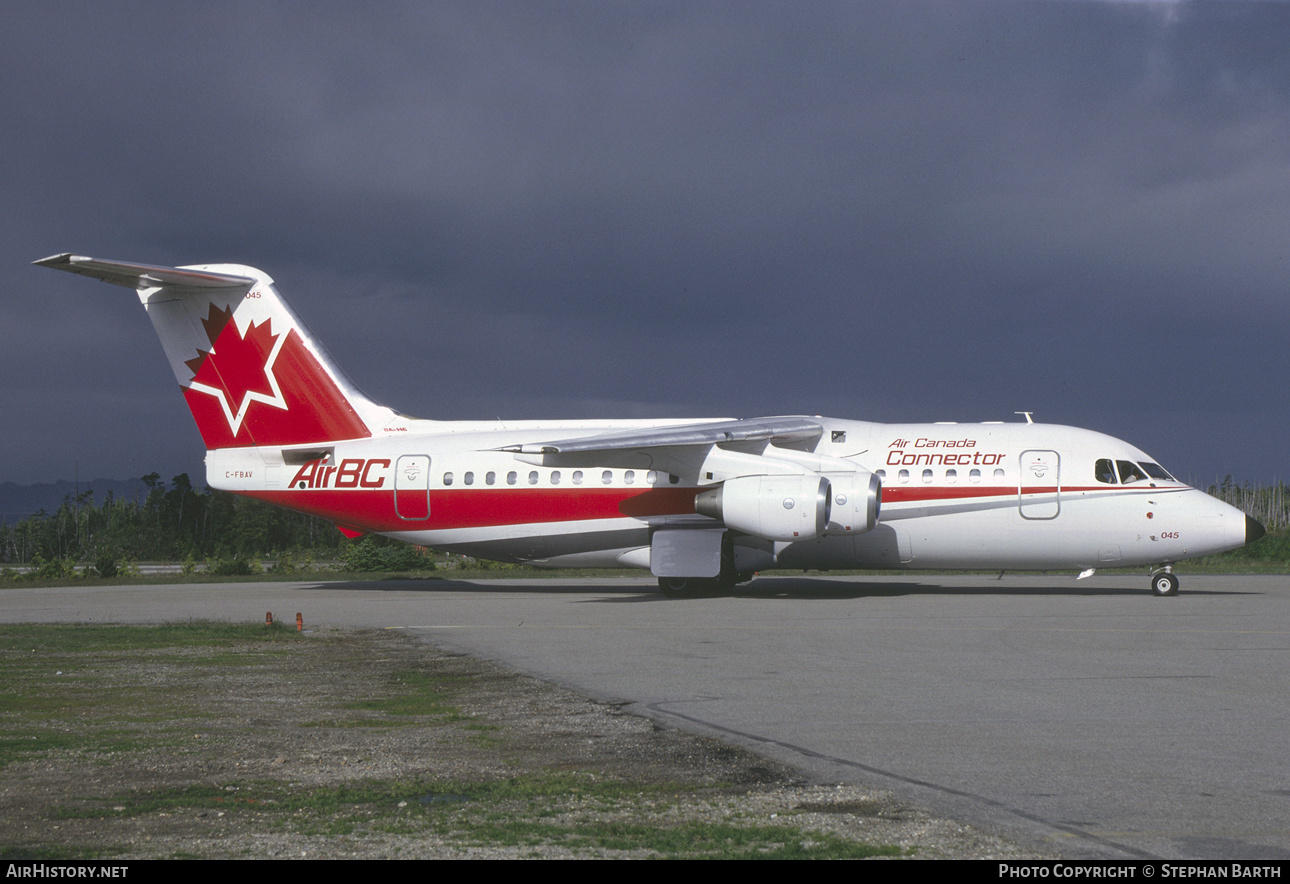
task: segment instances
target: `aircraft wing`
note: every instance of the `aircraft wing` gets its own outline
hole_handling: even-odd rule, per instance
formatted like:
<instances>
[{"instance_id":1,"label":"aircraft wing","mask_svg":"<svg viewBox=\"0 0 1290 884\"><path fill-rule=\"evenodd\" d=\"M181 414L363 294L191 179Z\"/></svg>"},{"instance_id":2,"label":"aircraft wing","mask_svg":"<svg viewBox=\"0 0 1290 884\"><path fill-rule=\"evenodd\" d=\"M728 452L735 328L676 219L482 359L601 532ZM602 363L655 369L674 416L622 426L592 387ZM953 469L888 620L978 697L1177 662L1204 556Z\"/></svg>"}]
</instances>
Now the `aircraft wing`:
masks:
<instances>
[{"instance_id":1,"label":"aircraft wing","mask_svg":"<svg viewBox=\"0 0 1290 884\"><path fill-rule=\"evenodd\" d=\"M120 286L137 289L143 289L166 285L185 287L216 288L249 287L257 280L242 276L187 269L100 260L65 253L37 260L34 264L87 276Z\"/></svg>"},{"instance_id":2,"label":"aircraft wing","mask_svg":"<svg viewBox=\"0 0 1290 884\"><path fill-rule=\"evenodd\" d=\"M779 442L796 442L818 438L823 432L822 424L810 417L783 416L751 419L709 422L612 432L593 436L507 446L499 450L531 455L560 454L700 446L756 441Z\"/></svg>"}]
</instances>

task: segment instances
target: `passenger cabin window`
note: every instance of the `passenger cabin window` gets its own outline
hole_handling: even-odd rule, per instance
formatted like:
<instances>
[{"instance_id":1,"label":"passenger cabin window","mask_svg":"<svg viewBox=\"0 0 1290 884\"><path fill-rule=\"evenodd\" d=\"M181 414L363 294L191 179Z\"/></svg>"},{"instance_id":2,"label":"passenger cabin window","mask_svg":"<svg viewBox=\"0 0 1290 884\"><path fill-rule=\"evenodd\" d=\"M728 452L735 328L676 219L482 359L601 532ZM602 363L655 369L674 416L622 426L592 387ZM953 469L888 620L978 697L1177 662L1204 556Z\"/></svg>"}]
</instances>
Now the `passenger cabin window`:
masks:
<instances>
[{"instance_id":1,"label":"passenger cabin window","mask_svg":"<svg viewBox=\"0 0 1290 884\"><path fill-rule=\"evenodd\" d=\"M1096 460L1094 471L1096 480L1105 484L1117 484L1116 474L1111 459L1106 458Z\"/></svg>"},{"instance_id":2,"label":"passenger cabin window","mask_svg":"<svg viewBox=\"0 0 1290 884\"><path fill-rule=\"evenodd\" d=\"M902 483L908 483L910 477L910 473L907 469L903 469L899 471L899 481Z\"/></svg>"},{"instance_id":3,"label":"passenger cabin window","mask_svg":"<svg viewBox=\"0 0 1290 884\"><path fill-rule=\"evenodd\" d=\"M573 484L577 485L581 485L583 481L583 471L579 470L572 473L572 478Z\"/></svg>"},{"instance_id":4,"label":"passenger cabin window","mask_svg":"<svg viewBox=\"0 0 1290 884\"><path fill-rule=\"evenodd\" d=\"M453 483L453 472L445 472L443 475L443 482L444 486L451 486Z\"/></svg>"},{"instance_id":5,"label":"passenger cabin window","mask_svg":"<svg viewBox=\"0 0 1290 884\"><path fill-rule=\"evenodd\" d=\"M633 484L635 479L635 472L632 470L627 470L624 475L624 480L626 484Z\"/></svg>"},{"instance_id":6,"label":"passenger cabin window","mask_svg":"<svg viewBox=\"0 0 1290 884\"><path fill-rule=\"evenodd\" d=\"M538 484L539 478L539 473L536 471L530 471L528 478L528 482L530 485L534 485Z\"/></svg>"},{"instance_id":7,"label":"passenger cabin window","mask_svg":"<svg viewBox=\"0 0 1290 884\"><path fill-rule=\"evenodd\" d=\"M922 473L922 481L925 483L931 483L933 480L933 471L930 469L925 469Z\"/></svg>"},{"instance_id":8,"label":"passenger cabin window","mask_svg":"<svg viewBox=\"0 0 1290 884\"><path fill-rule=\"evenodd\" d=\"M474 472L469 471L464 474L463 479L464 485L473 485L474 479Z\"/></svg>"},{"instance_id":9,"label":"passenger cabin window","mask_svg":"<svg viewBox=\"0 0 1290 884\"><path fill-rule=\"evenodd\" d=\"M518 479L518 475L516 471L510 471L507 475L507 485L515 485Z\"/></svg>"},{"instance_id":10,"label":"passenger cabin window","mask_svg":"<svg viewBox=\"0 0 1290 884\"><path fill-rule=\"evenodd\" d=\"M495 471L490 471L486 473L485 481L487 485L491 485L495 484L496 476Z\"/></svg>"},{"instance_id":11,"label":"passenger cabin window","mask_svg":"<svg viewBox=\"0 0 1290 884\"><path fill-rule=\"evenodd\" d=\"M558 471L552 471L550 479L552 485L559 485L561 478L561 473Z\"/></svg>"},{"instance_id":12,"label":"passenger cabin window","mask_svg":"<svg viewBox=\"0 0 1290 884\"><path fill-rule=\"evenodd\" d=\"M611 484L612 480L612 470L604 470L602 474L602 483L606 485Z\"/></svg>"},{"instance_id":13,"label":"passenger cabin window","mask_svg":"<svg viewBox=\"0 0 1290 884\"><path fill-rule=\"evenodd\" d=\"M979 483L981 480L981 473L979 469L974 468L969 472L969 477L970 482L975 483Z\"/></svg>"},{"instance_id":14,"label":"passenger cabin window","mask_svg":"<svg viewBox=\"0 0 1290 884\"><path fill-rule=\"evenodd\" d=\"M954 469L948 469L946 472L946 479L948 483L952 484L956 483L957 479L957 471Z\"/></svg>"}]
</instances>

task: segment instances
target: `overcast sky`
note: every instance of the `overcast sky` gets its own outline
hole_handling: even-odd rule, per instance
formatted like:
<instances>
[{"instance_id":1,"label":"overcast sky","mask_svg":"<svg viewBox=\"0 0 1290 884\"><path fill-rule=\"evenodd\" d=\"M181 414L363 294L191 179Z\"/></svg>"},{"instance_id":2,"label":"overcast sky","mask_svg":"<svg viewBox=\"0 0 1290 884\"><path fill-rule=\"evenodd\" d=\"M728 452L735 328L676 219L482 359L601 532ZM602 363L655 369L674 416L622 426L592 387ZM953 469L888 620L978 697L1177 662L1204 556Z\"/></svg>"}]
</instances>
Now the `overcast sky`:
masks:
<instances>
[{"instance_id":1,"label":"overcast sky","mask_svg":"<svg viewBox=\"0 0 1290 884\"><path fill-rule=\"evenodd\" d=\"M202 445L145 314L130 291L29 265L57 251L154 264L237 262L263 267L353 380L376 399L415 416L445 419L742 416L807 412L878 421L1017 420L1016 410L1126 438L1186 480L1286 478L1290 422L1286 345L1290 329L1290 5L1214 2L483 3L10 3L0 27L0 298L1 481L33 482L72 477L202 474Z\"/></svg>"}]
</instances>

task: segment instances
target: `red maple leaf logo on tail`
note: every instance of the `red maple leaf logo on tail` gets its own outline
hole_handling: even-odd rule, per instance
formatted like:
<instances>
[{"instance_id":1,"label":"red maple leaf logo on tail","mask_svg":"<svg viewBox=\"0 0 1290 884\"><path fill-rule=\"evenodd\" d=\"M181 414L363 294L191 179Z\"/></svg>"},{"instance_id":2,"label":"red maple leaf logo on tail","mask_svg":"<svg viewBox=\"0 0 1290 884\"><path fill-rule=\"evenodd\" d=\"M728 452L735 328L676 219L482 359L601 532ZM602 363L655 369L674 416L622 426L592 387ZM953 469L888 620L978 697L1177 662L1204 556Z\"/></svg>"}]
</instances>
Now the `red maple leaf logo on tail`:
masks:
<instances>
[{"instance_id":1,"label":"red maple leaf logo on tail","mask_svg":"<svg viewBox=\"0 0 1290 884\"><path fill-rule=\"evenodd\" d=\"M209 318L202 321L213 344L210 351L199 351L199 356L185 363L195 371L190 388L215 397L220 403L232 434L236 437L251 402L258 401L286 411L287 405L273 371L273 366L284 341L283 336L273 334L269 318L249 325L244 336L232 320L232 310L218 311L212 303Z\"/></svg>"},{"instance_id":2,"label":"red maple leaf logo on tail","mask_svg":"<svg viewBox=\"0 0 1290 884\"><path fill-rule=\"evenodd\" d=\"M235 304L221 308L211 304L206 318L200 319L212 346L185 362L194 376L183 392L208 449L250 444L279 445L368 437L372 434L339 387L288 319L274 314L279 326L275 334L269 318L247 325L244 334L233 319ZM272 407L251 407L253 402Z\"/></svg>"}]
</instances>

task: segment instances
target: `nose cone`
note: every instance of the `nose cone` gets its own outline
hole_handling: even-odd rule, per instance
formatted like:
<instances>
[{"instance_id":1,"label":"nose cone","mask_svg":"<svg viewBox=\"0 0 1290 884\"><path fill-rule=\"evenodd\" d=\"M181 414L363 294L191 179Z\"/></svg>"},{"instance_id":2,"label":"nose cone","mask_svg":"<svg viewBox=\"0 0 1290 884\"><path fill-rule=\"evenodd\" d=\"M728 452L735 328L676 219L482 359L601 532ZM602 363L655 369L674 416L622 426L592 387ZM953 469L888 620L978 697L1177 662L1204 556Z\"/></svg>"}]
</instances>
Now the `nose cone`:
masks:
<instances>
[{"instance_id":1,"label":"nose cone","mask_svg":"<svg viewBox=\"0 0 1290 884\"><path fill-rule=\"evenodd\" d=\"M1266 531L1262 524L1247 515L1245 518L1245 542L1247 545L1256 541L1263 537Z\"/></svg>"},{"instance_id":2,"label":"nose cone","mask_svg":"<svg viewBox=\"0 0 1290 884\"><path fill-rule=\"evenodd\" d=\"M1185 551L1186 558L1221 553L1240 548L1263 537L1266 532L1263 525L1239 509L1200 491L1192 489L1186 494L1178 496L1179 512L1190 517L1188 527L1190 540ZM1155 517L1160 518L1162 513L1157 512Z\"/></svg>"}]
</instances>

